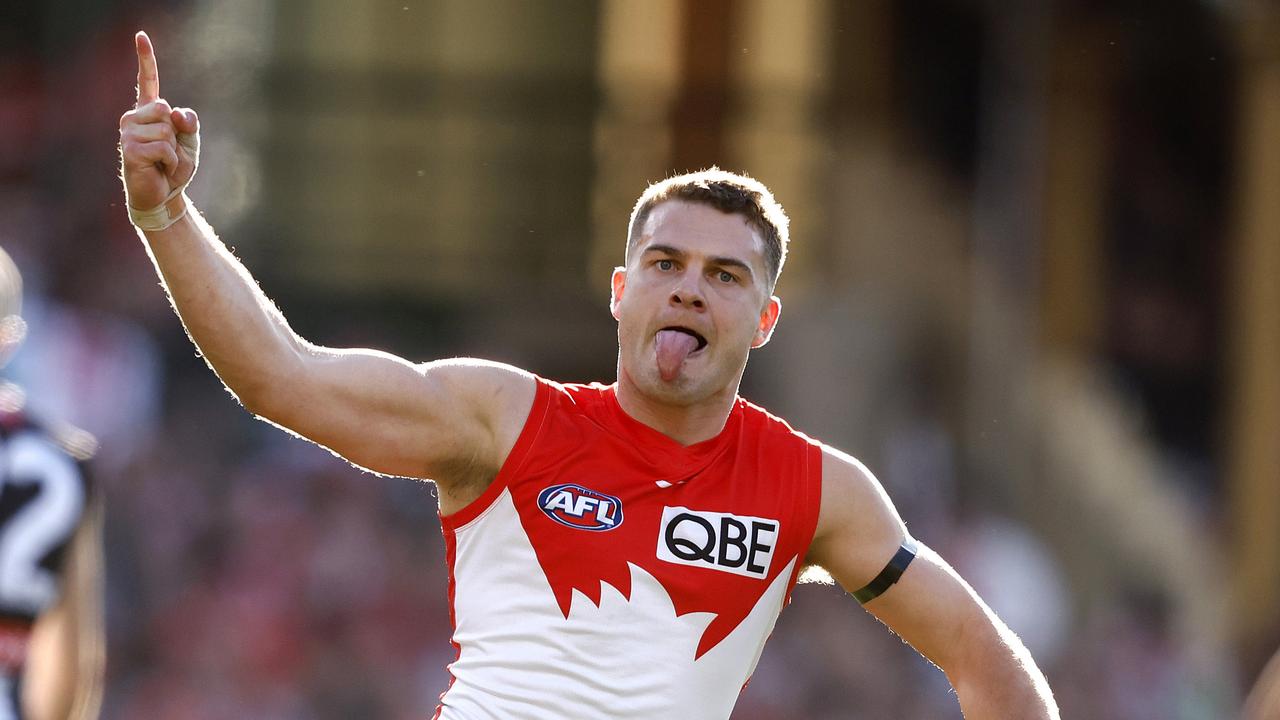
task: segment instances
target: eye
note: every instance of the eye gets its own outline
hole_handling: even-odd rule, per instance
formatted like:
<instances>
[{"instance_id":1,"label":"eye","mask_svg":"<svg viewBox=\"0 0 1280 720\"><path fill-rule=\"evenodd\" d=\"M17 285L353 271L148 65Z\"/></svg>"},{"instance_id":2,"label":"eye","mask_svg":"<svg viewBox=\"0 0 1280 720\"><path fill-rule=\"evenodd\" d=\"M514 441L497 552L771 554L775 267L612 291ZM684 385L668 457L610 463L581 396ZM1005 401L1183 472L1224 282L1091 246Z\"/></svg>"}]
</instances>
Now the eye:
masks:
<instances>
[{"instance_id":1,"label":"eye","mask_svg":"<svg viewBox=\"0 0 1280 720\"><path fill-rule=\"evenodd\" d=\"M659 270L665 271L669 271L674 268L674 264L672 260L668 259L659 259L656 264Z\"/></svg>"},{"instance_id":2,"label":"eye","mask_svg":"<svg viewBox=\"0 0 1280 720\"><path fill-rule=\"evenodd\" d=\"M721 270L717 275L718 279L722 282L727 283L732 283L736 282L737 278L732 274L726 271Z\"/></svg>"}]
</instances>

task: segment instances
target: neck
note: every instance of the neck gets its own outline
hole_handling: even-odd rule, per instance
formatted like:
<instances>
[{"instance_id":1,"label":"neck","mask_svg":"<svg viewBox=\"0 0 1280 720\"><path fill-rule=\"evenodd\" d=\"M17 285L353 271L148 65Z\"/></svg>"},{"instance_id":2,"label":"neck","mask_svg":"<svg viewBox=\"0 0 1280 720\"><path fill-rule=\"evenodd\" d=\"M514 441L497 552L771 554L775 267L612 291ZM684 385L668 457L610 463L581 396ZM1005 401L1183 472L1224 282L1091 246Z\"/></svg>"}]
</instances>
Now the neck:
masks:
<instances>
[{"instance_id":1,"label":"neck","mask_svg":"<svg viewBox=\"0 0 1280 720\"><path fill-rule=\"evenodd\" d=\"M688 446L713 438L723 430L737 397L737 381L705 399L689 405L674 405L644 394L620 366L616 394L620 406L631 418L671 438L682 445Z\"/></svg>"}]
</instances>

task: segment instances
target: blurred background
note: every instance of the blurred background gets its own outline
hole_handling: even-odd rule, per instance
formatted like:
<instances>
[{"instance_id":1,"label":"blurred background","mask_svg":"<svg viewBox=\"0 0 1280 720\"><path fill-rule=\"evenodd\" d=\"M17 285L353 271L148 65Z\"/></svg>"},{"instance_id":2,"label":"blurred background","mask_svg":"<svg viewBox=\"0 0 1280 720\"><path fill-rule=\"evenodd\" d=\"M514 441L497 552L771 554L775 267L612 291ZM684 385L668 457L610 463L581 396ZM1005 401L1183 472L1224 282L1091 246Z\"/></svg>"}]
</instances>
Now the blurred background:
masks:
<instances>
[{"instance_id":1,"label":"blurred background","mask_svg":"<svg viewBox=\"0 0 1280 720\"><path fill-rule=\"evenodd\" d=\"M943 552L1023 637L1050 678L1067 719L1229 719L1280 640L1280 7L1271 0L1070 1L894 0L504 1L68 0L0 8L0 241L24 271L30 340L5 374L25 387L38 414L78 424L100 438L95 481L107 499L108 718L422 718L432 713L452 656L443 551L431 485L366 475L243 412L193 352L126 217L117 174L117 119L134 101L133 31L148 29L158 49L162 96L201 113L204 146L192 197L303 336L322 345L379 347L416 360L468 354L509 362L561 381L613 380L616 346L607 300L608 269L621 262L628 209L649 181L716 163L769 184L792 217L791 258L778 288L786 309L773 343L753 355L742 394L863 459L882 479L915 535ZM798 588L733 718L740 720L961 717L945 679L833 587Z\"/></svg>"}]
</instances>

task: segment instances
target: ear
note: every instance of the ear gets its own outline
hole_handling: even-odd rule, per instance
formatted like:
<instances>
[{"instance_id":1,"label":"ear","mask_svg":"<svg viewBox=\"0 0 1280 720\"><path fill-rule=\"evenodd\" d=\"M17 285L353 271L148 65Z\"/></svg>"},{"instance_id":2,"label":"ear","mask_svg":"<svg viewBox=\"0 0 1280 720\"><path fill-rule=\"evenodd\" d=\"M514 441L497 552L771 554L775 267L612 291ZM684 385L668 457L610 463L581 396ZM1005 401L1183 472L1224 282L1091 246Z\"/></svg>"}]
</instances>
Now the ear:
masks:
<instances>
[{"instance_id":1,"label":"ear","mask_svg":"<svg viewBox=\"0 0 1280 720\"><path fill-rule=\"evenodd\" d=\"M618 266L613 269L611 280L611 287L610 310L612 315L616 320L620 319L619 314L619 306L623 296L625 288L626 270L623 266Z\"/></svg>"},{"instance_id":2,"label":"ear","mask_svg":"<svg viewBox=\"0 0 1280 720\"><path fill-rule=\"evenodd\" d=\"M780 298L776 296L771 296L760 314L759 324L751 345L752 349L761 347L768 342L777 323L781 312L782 304Z\"/></svg>"}]
</instances>

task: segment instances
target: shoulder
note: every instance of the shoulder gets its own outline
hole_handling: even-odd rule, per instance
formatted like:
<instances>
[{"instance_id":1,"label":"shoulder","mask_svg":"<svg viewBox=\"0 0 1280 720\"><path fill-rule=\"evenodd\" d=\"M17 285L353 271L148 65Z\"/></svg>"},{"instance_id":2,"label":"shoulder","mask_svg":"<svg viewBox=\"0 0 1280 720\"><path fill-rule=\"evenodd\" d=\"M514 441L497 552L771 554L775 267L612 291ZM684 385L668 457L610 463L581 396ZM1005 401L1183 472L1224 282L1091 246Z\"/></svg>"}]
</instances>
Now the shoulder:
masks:
<instances>
[{"instance_id":1,"label":"shoulder","mask_svg":"<svg viewBox=\"0 0 1280 720\"><path fill-rule=\"evenodd\" d=\"M435 406L430 410L439 420L432 438L443 456L427 472L440 489L440 510L446 516L464 507L480 495L496 475L514 449L541 393L539 379L533 374L510 365L472 358L454 358L419 364L414 367L427 382L428 392Z\"/></svg>"},{"instance_id":2,"label":"shoulder","mask_svg":"<svg viewBox=\"0 0 1280 720\"><path fill-rule=\"evenodd\" d=\"M439 383L449 391L449 397L455 397L494 421L517 419L522 422L533 402L538 383L536 376L529 372L508 364L473 358L454 358L419 364L418 369L428 380Z\"/></svg>"},{"instance_id":3,"label":"shoulder","mask_svg":"<svg viewBox=\"0 0 1280 720\"><path fill-rule=\"evenodd\" d=\"M885 508L892 509L892 504L882 485L866 465L851 455L825 444L821 444L822 458L822 481L824 496L824 510L834 518L855 514L860 510L877 511Z\"/></svg>"},{"instance_id":4,"label":"shoulder","mask_svg":"<svg viewBox=\"0 0 1280 720\"><path fill-rule=\"evenodd\" d=\"M876 574L896 551L907 535L906 529L884 488L869 469L857 459L839 450L824 444L822 448L822 495L817 528L809 560L825 568L848 590L856 589Z\"/></svg>"},{"instance_id":5,"label":"shoulder","mask_svg":"<svg viewBox=\"0 0 1280 720\"><path fill-rule=\"evenodd\" d=\"M420 364L416 368L435 389L432 396L444 406L433 409L439 416L450 418L455 427L465 424L479 429L480 434L467 442L477 443L461 453L473 463L480 459L484 468L495 469L501 465L523 428L538 395L539 379L530 372L507 364L472 358L454 358Z\"/></svg>"},{"instance_id":6,"label":"shoulder","mask_svg":"<svg viewBox=\"0 0 1280 720\"><path fill-rule=\"evenodd\" d=\"M549 380L539 377L537 379L540 385L545 386L550 397L576 409L581 412L588 413L594 412L606 406L615 391L612 386L596 382L588 383L563 383Z\"/></svg>"},{"instance_id":7,"label":"shoulder","mask_svg":"<svg viewBox=\"0 0 1280 720\"><path fill-rule=\"evenodd\" d=\"M449 385L455 392L491 406L504 406L512 401L526 411L538 394L545 394L549 400L588 409L604 402L610 391L610 386L599 383L564 383L548 380L526 370L504 363L474 358L461 357L422 363L417 366L420 372L429 379Z\"/></svg>"},{"instance_id":8,"label":"shoulder","mask_svg":"<svg viewBox=\"0 0 1280 720\"><path fill-rule=\"evenodd\" d=\"M489 387L511 384L528 384L531 388L536 380L533 374L520 368L500 362L468 357L458 357L421 363L416 367L425 375L454 383L461 387L479 386L483 385Z\"/></svg>"},{"instance_id":9,"label":"shoulder","mask_svg":"<svg viewBox=\"0 0 1280 720\"><path fill-rule=\"evenodd\" d=\"M825 447L822 443L793 428L789 422L766 409L740 397L736 400L736 411L741 414L745 426L757 434L773 438L792 440L798 444L808 446L811 451L816 452Z\"/></svg>"}]
</instances>

